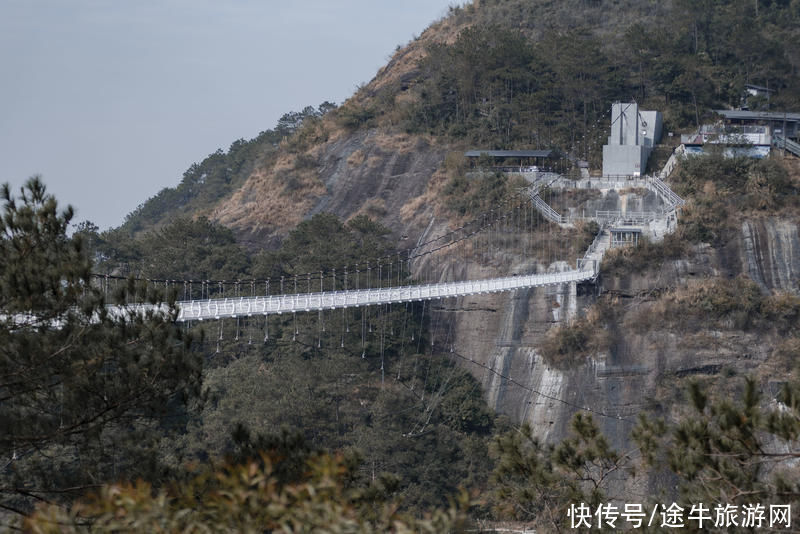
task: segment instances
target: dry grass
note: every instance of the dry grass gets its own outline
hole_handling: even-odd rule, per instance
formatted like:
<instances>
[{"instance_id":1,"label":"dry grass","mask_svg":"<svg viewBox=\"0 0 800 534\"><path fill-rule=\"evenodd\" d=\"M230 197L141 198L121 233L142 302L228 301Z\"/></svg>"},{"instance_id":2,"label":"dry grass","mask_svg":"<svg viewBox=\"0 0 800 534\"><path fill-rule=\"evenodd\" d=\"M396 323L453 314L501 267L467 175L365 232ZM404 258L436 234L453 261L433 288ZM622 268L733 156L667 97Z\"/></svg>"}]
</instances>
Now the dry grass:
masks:
<instances>
[{"instance_id":1,"label":"dry grass","mask_svg":"<svg viewBox=\"0 0 800 534\"><path fill-rule=\"evenodd\" d=\"M270 170L261 169L254 172L240 189L228 200L214 211L212 215L213 219L227 226L253 233L276 228L288 229L302 221L304 215L310 210L317 198L325 192L325 187L318 179L314 170L308 169L301 171L294 170L295 156L282 156Z\"/></svg>"},{"instance_id":2,"label":"dry grass","mask_svg":"<svg viewBox=\"0 0 800 534\"><path fill-rule=\"evenodd\" d=\"M800 339L796 337L789 337L781 340L774 348L767 363L769 364L769 369L772 371L771 376L784 376L793 370L797 364L797 355L800 354Z\"/></svg>"},{"instance_id":3,"label":"dry grass","mask_svg":"<svg viewBox=\"0 0 800 534\"><path fill-rule=\"evenodd\" d=\"M550 329L546 334L540 345L540 350L544 360L551 366L563 370L573 368L583 363L587 357L607 352L618 341L612 331L607 328L609 323L616 321L616 312L619 308L619 304L614 297L602 297L588 310L585 317L575 319L566 324Z\"/></svg>"},{"instance_id":4,"label":"dry grass","mask_svg":"<svg viewBox=\"0 0 800 534\"><path fill-rule=\"evenodd\" d=\"M360 215L365 215L374 220L379 220L386 215L387 211L385 200L380 198L370 198L364 203L358 211L351 216L348 220L351 220Z\"/></svg>"},{"instance_id":5,"label":"dry grass","mask_svg":"<svg viewBox=\"0 0 800 534\"><path fill-rule=\"evenodd\" d=\"M256 168L239 190L229 198L224 200L210 213L209 217L229 227L249 233L271 232L277 230L282 233L287 231L299 223L317 200L326 190L317 173L317 163L322 160L330 145L340 139L345 133L330 116L325 116L308 131L301 130L305 139L284 139L275 158L265 166Z\"/></svg>"},{"instance_id":6,"label":"dry grass","mask_svg":"<svg viewBox=\"0 0 800 534\"><path fill-rule=\"evenodd\" d=\"M356 150L348 157L347 162L348 166L352 167L356 167L361 165L365 160L366 156L362 150Z\"/></svg>"},{"instance_id":7,"label":"dry grass","mask_svg":"<svg viewBox=\"0 0 800 534\"><path fill-rule=\"evenodd\" d=\"M271 170L273 173L288 172L295 168L297 156L294 154L285 153L285 152L278 156Z\"/></svg>"},{"instance_id":8,"label":"dry grass","mask_svg":"<svg viewBox=\"0 0 800 534\"><path fill-rule=\"evenodd\" d=\"M396 107L404 109L410 106L417 104L421 101L421 97L414 93L409 91L405 91L397 94L395 98L395 103Z\"/></svg>"},{"instance_id":9,"label":"dry grass","mask_svg":"<svg viewBox=\"0 0 800 534\"><path fill-rule=\"evenodd\" d=\"M433 43L454 44L460 32L468 26L467 24L460 24L448 18L446 18L433 24L421 34L419 38L400 48L394 53L388 63L378 71L375 77L366 87L369 92L377 91L386 86L398 82L406 75L416 69L420 60L426 56L425 48Z\"/></svg>"},{"instance_id":10,"label":"dry grass","mask_svg":"<svg viewBox=\"0 0 800 534\"><path fill-rule=\"evenodd\" d=\"M405 153L413 151L420 139L425 139L429 142L433 141L429 137L417 135L411 135L404 133L395 133L380 129L372 139L372 140L377 147L390 152Z\"/></svg>"},{"instance_id":11,"label":"dry grass","mask_svg":"<svg viewBox=\"0 0 800 534\"><path fill-rule=\"evenodd\" d=\"M424 193L406 202L400 210L400 214L404 223L409 223L424 213L429 213L429 210L439 204L438 199L442 198L442 192L448 180L448 173L441 167L434 172L429 181L428 185ZM438 215L439 211L434 211Z\"/></svg>"},{"instance_id":12,"label":"dry grass","mask_svg":"<svg viewBox=\"0 0 800 534\"><path fill-rule=\"evenodd\" d=\"M368 168L372 168L373 169L379 167L384 161L384 157L378 156L372 156L367 160L366 164Z\"/></svg>"},{"instance_id":13,"label":"dry grass","mask_svg":"<svg viewBox=\"0 0 800 534\"><path fill-rule=\"evenodd\" d=\"M716 351L721 345L721 340L719 336L715 336L706 331L701 331L694 333L687 333L681 336L677 341L677 348L681 350L704 351Z\"/></svg>"},{"instance_id":14,"label":"dry grass","mask_svg":"<svg viewBox=\"0 0 800 534\"><path fill-rule=\"evenodd\" d=\"M335 113L330 113L322 118L323 127L328 131L327 142L320 146L326 146L342 139L347 133L345 129L340 127L337 122L335 117Z\"/></svg>"},{"instance_id":15,"label":"dry grass","mask_svg":"<svg viewBox=\"0 0 800 534\"><path fill-rule=\"evenodd\" d=\"M790 179L795 183L800 183L800 158L793 156L789 155L785 157L782 157L782 161L789 174Z\"/></svg>"},{"instance_id":16,"label":"dry grass","mask_svg":"<svg viewBox=\"0 0 800 534\"><path fill-rule=\"evenodd\" d=\"M765 316L764 303L769 300L763 296L757 284L748 278L741 276L734 279L722 278L713 278L690 281L686 286L676 288L663 294L649 306L641 308L627 320L627 324L633 331L644 332L654 329L670 328L685 335L691 333L710 328L728 331L733 330L751 330L757 327L762 328Z\"/></svg>"},{"instance_id":17,"label":"dry grass","mask_svg":"<svg viewBox=\"0 0 800 534\"><path fill-rule=\"evenodd\" d=\"M310 156L314 159L318 161L322 160L323 157L326 151L326 149L329 143L325 142L326 143L320 143L311 147L307 150L306 155Z\"/></svg>"}]
</instances>

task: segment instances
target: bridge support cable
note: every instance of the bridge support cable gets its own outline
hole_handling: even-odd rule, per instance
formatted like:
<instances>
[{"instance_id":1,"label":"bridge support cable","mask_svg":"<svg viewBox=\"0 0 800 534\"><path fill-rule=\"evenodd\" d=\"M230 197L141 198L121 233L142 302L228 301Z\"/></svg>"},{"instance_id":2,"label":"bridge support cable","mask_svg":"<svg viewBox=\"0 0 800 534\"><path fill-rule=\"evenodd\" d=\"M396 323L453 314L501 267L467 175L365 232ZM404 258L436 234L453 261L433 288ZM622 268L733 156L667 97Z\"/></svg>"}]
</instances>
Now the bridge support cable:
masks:
<instances>
[{"instance_id":1,"label":"bridge support cable","mask_svg":"<svg viewBox=\"0 0 800 534\"><path fill-rule=\"evenodd\" d=\"M446 240L439 238L429 240L420 247L392 253L387 262L367 260L365 270L360 262L355 264L355 273L348 267L305 274L293 273L289 281L284 274L276 284L272 280L200 281L163 281L168 289L180 282L190 299L178 301L180 322L230 317L293 313L293 338L298 334L296 312L318 311L319 329L322 333L326 327L324 310L366 306L364 321L371 330L369 306L469 295L587 279L594 275L583 269L540 275L530 275L474 280L470 267L470 259L477 260L476 273L508 255L530 257L544 255L544 263L552 263L560 246L553 231L538 236L538 250L534 248L534 229L554 222L528 201L518 203L506 202L504 211L487 210L472 226L468 223L448 233ZM466 277L464 282L441 282L432 273L442 271L442 251L450 249L464 259L462 266L454 265L450 256L447 267L461 273L455 278ZM414 270L421 272L427 285L403 285L405 277ZM104 287L120 278L102 275ZM257 295L256 288L263 283L264 295ZM413 263L420 260L425 262L417 269L413 269ZM269 338L268 323L265 321L264 337ZM449 271L441 274L444 279L454 277ZM311 283L317 278L319 291ZM342 320L348 327L346 310Z\"/></svg>"},{"instance_id":2,"label":"bridge support cable","mask_svg":"<svg viewBox=\"0 0 800 534\"><path fill-rule=\"evenodd\" d=\"M618 413L614 414L588 406L582 405L566 400L546 394L527 385L513 378L512 376L506 375L492 367L476 360L472 357L465 356L457 351L452 356L484 369L486 373L491 373L508 382L515 386L552 401L560 403L579 411L584 411L602 417L627 422L634 425L638 420L634 417L638 412L626 414ZM444 350L439 350L440 354L445 354Z\"/></svg>"},{"instance_id":3,"label":"bridge support cable","mask_svg":"<svg viewBox=\"0 0 800 534\"><path fill-rule=\"evenodd\" d=\"M177 321L213 319L261 314L278 314L352 307L367 307L366 317L370 306L419 300L432 300L476 294L510 291L518 289L589 280L595 275L594 270L587 267L560 272L495 278L483 280L459 282L448 282L418 286L409 286L315 293L302 293L264 297L244 297L185 302L178 302L179 313Z\"/></svg>"}]
</instances>

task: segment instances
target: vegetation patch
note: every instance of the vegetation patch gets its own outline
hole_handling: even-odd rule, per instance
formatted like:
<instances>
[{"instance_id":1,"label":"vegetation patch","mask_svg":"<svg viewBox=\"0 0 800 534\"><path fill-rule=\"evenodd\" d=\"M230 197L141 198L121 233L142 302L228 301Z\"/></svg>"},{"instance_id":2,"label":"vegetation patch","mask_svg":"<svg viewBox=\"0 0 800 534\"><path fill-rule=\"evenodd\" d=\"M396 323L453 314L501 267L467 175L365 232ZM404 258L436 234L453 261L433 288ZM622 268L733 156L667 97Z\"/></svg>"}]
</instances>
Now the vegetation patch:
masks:
<instances>
[{"instance_id":1,"label":"vegetation patch","mask_svg":"<svg viewBox=\"0 0 800 534\"><path fill-rule=\"evenodd\" d=\"M613 326L617 316L614 298L610 296L603 296L587 311L586 316L575 319L566 324L555 327L549 330L545 336L539 348L543 358L547 364L562 370L572 369L582 364L586 359L592 355L608 351L617 339L616 332Z\"/></svg>"},{"instance_id":2,"label":"vegetation patch","mask_svg":"<svg viewBox=\"0 0 800 534\"><path fill-rule=\"evenodd\" d=\"M709 243L716 246L722 245L729 240L741 223L742 217L759 217L767 213L771 215L782 214L798 215L800 206L800 175L791 174L785 165L775 156L760 160L741 157L727 158L717 151L709 155L684 159L672 179L672 186L678 194L689 200L679 217L678 236L690 243Z\"/></svg>"},{"instance_id":3,"label":"vegetation patch","mask_svg":"<svg viewBox=\"0 0 800 534\"><path fill-rule=\"evenodd\" d=\"M448 169L450 178L445 184L442 192L444 204L452 213L459 217L484 213L501 206L518 193L518 189L521 185L519 181L501 172L482 172L472 173L468 176L459 165L454 169Z\"/></svg>"},{"instance_id":4,"label":"vegetation patch","mask_svg":"<svg viewBox=\"0 0 800 534\"><path fill-rule=\"evenodd\" d=\"M374 126L374 120L376 116L375 108L371 105L357 103L354 99L351 99L337 110L335 118L339 126L348 130L354 130L363 127Z\"/></svg>"},{"instance_id":5,"label":"vegetation patch","mask_svg":"<svg viewBox=\"0 0 800 534\"><path fill-rule=\"evenodd\" d=\"M681 333L696 332L703 328L736 329L740 330L773 331L782 336L795 333L800 325L800 296L789 293L764 294L756 283L745 276L733 278L715 278L691 282L688 286L663 293L656 301L645 307L641 307L629 321L630 326L641 332L662 328L670 328Z\"/></svg>"},{"instance_id":6,"label":"vegetation patch","mask_svg":"<svg viewBox=\"0 0 800 534\"><path fill-rule=\"evenodd\" d=\"M661 241L653 242L645 236L641 237L637 245L633 246L617 247L608 250L604 255L601 268L603 275L620 277L643 273L660 268L665 262L686 257L689 248L684 240L677 233L665 235Z\"/></svg>"},{"instance_id":7,"label":"vegetation patch","mask_svg":"<svg viewBox=\"0 0 800 534\"><path fill-rule=\"evenodd\" d=\"M347 158L347 162L350 167L358 167L364 162L366 157L363 151L359 149L351 153L349 157Z\"/></svg>"},{"instance_id":8,"label":"vegetation patch","mask_svg":"<svg viewBox=\"0 0 800 534\"><path fill-rule=\"evenodd\" d=\"M372 219L379 219L383 217L388 213L385 200L381 198L375 198L373 197L366 201L359 211L354 216L364 215Z\"/></svg>"}]
</instances>

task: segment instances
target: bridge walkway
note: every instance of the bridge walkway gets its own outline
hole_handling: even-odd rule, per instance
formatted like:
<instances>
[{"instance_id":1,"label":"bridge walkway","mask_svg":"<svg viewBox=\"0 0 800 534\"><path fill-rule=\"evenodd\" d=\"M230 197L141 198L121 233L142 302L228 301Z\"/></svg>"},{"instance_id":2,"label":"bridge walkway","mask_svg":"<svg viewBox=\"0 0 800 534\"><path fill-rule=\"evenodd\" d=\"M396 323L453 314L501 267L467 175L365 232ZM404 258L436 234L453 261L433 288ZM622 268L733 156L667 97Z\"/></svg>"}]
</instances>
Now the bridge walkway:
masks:
<instances>
[{"instance_id":1,"label":"bridge walkway","mask_svg":"<svg viewBox=\"0 0 800 534\"><path fill-rule=\"evenodd\" d=\"M599 262L585 262L581 268L560 272L523 275L474 281L452 282L435 284L354 290L234 298L230 299L211 299L200 301L181 301L176 303L179 310L176 322L227 318L243 316L303 312L387 304L456 297L478 294L509 291L526 288L585 281L596 278Z\"/></svg>"}]
</instances>

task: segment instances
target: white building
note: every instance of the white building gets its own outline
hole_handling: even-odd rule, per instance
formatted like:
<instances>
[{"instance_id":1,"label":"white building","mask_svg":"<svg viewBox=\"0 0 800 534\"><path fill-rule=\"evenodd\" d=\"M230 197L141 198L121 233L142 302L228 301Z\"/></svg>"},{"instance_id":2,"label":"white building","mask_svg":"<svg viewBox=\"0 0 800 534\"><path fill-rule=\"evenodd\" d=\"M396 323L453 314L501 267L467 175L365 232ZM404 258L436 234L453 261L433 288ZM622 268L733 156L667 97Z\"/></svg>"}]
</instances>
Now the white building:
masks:
<instances>
[{"instance_id":1,"label":"white building","mask_svg":"<svg viewBox=\"0 0 800 534\"><path fill-rule=\"evenodd\" d=\"M612 107L612 113L611 134L608 139L608 144L603 146L603 176L639 176L645 172L648 159L653 147L660 140L662 131L662 120L661 113L657 111L640 111L637 103L614 103Z\"/></svg>"}]
</instances>

